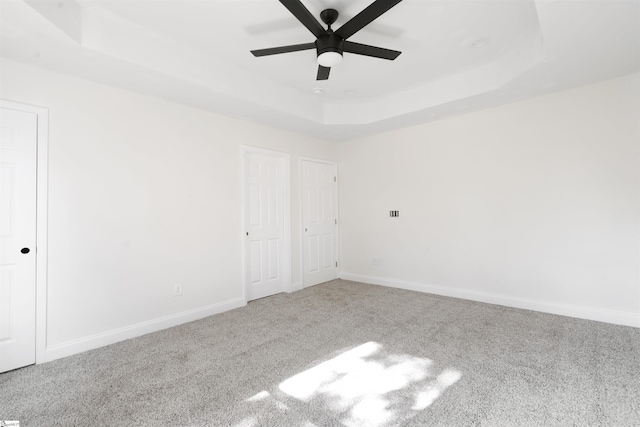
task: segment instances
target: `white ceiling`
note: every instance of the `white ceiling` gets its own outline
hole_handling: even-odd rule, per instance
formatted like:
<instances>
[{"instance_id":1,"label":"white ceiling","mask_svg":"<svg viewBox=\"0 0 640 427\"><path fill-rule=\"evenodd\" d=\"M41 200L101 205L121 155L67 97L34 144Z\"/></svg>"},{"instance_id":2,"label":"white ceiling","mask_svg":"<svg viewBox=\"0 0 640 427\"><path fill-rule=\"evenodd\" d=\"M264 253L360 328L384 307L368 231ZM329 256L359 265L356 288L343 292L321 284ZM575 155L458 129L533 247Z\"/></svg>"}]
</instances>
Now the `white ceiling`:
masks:
<instances>
[{"instance_id":1,"label":"white ceiling","mask_svg":"<svg viewBox=\"0 0 640 427\"><path fill-rule=\"evenodd\" d=\"M313 35L276 0L0 0L0 56L181 103L294 131L329 140L344 140L446 117L640 71L640 1L636 0L443 0L404 0L349 40L404 52L394 62L346 53L344 61L332 69L329 81L316 82L315 50L255 58L249 50L315 41ZM372 0L301 0L315 16L330 6L341 13L334 30L367 6ZM312 92L315 87L323 90L321 96Z\"/></svg>"}]
</instances>

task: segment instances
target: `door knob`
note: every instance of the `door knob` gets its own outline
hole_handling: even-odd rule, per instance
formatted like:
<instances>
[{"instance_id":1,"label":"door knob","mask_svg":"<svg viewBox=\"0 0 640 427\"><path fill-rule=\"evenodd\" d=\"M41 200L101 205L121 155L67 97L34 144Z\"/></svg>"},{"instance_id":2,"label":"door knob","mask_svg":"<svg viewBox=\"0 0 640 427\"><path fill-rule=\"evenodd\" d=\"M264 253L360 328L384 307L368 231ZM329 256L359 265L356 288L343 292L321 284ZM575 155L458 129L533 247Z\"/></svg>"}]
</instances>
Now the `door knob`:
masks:
<instances>
[{"instance_id":1,"label":"door knob","mask_svg":"<svg viewBox=\"0 0 640 427\"><path fill-rule=\"evenodd\" d=\"M307 232L307 228L305 228L304 231Z\"/></svg>"},{"instance_id":2,"label":"door knob","mask_svg":"<svg viewBox=\"0 0 640 427\"><path fill-rule=\"evenodd\" d=\"M22 248L21 251L22 254L26 254L30 252L30 249L25 247L26 248Z\"/></svg>"}]
</instances>

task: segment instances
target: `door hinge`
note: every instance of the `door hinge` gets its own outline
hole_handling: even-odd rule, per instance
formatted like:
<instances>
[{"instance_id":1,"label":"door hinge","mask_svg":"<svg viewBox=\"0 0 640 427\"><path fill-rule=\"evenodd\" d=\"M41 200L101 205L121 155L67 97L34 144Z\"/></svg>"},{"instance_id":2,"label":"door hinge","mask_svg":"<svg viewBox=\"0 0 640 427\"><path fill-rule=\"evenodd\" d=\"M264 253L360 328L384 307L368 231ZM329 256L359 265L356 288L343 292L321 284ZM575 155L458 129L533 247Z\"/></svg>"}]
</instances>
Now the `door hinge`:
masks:
<instances>
[{"instance_id":1,"label":"door hinge","mask_svg":"<svg viewBox=\"0 0 640 427\"><path fill-rule=\"evenodd\" d=\"M336 260L336 267L338 267L338 262Z\"/></svg>"},{"instance_id":2,"label":"door hinge","mask_svg":"<svg viewBox=\"0 0 640 427\"><path fill-rule=\"evenodd\" d=\"M337 225L337 219L334 220L336 225Z\"/></svg>"},{"instance_id":3,"label":"door hinge","mask_svg":"<svg viewBox=\"0 0 640 427\"><path fill-rule=\"evenodd\" d=\"M338 177L334 176L334 182L337 182L337 178Z\"/></svg>"}]
</instances>

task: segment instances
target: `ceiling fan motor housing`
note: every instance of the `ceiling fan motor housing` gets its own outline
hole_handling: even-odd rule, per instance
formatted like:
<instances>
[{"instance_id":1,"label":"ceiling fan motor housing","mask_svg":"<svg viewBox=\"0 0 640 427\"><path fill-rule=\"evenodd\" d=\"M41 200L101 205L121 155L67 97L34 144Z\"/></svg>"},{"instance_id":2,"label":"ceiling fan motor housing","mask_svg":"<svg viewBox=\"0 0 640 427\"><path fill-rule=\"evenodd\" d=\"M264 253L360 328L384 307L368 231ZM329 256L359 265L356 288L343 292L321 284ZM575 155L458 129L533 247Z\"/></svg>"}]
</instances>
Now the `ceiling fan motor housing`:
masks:
<instances>
[{"instance_id":1,"label":"ceiling fan motor housing","mask_svg":"<svg viewBox=\"0 0 640 427\"><path fill-rule=\"evenodd\" d=\"M321 36L315 42L318 57L323 53L328 52L336 52L342 55L343 51L344 39L341 37L333 33L332 33Z\"/></svg>"}]
</instances>

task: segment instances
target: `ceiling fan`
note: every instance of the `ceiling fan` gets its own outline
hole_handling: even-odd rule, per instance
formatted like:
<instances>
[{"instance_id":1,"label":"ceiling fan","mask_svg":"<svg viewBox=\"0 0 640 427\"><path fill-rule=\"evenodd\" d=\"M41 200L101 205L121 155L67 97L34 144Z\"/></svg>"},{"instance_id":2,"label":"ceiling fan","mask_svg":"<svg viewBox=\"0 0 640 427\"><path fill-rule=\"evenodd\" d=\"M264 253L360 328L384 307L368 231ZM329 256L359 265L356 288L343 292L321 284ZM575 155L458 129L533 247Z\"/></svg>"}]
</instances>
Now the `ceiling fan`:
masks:
<instances>
[{"instance_id":1,"label":"ceiling fan","mask_svg":"<svg viewBox=\"0 0 640 427\"><path fill-rule=\"evenodd\" d=\"M403 0L376 0L366 8L335 31L330 27L338 19L338 12L334 9L326 9L321 12L320 18L328 26L327 30L316 20L308 9L298 0L279 0L316 38L315 42L255 50L250 52L257 57L306 50L315 48L317 52L317 61L319 65L317 76L317 80L328 80L331 67L340 63L345 52L390 60L394 60L402 52L353 42L346 40L350 37L397 4Z\"/></svg>"}]
</instances>

